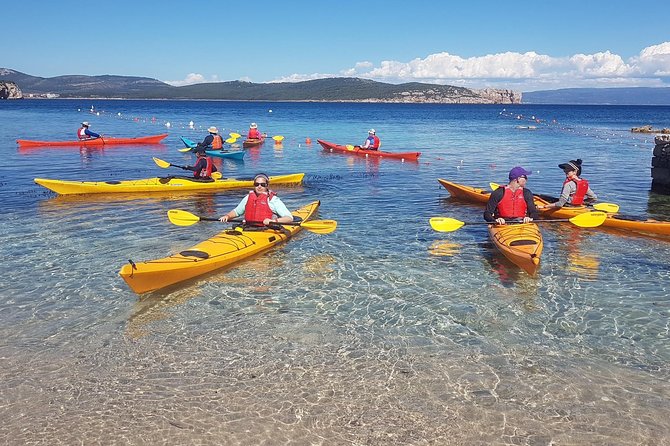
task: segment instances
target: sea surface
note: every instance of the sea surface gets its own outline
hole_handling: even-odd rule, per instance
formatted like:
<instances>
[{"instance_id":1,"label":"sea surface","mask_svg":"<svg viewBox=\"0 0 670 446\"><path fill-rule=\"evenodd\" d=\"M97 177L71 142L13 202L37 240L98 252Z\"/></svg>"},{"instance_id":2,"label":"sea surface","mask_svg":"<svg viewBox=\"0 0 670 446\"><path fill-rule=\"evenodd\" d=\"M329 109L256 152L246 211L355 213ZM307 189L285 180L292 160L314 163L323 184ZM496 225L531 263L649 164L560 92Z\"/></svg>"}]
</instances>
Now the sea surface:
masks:
<instances>
[{"instance_id":1,"label":"sea surface","mask_svg":"<svg viewBox=\"0 0 670 446\"><path fill-rule=\"evenodd\" d=\"M90 100L0 101L0 241L4 253L0 267L0 440L4 444L261 445L651 445L670 444L670 240L602 229L580 229L569 223L543 224L545 248L538 276L530 277L500 256L488 241L485 225L469 225L451 233L433 232L427 221L435 215L479 222L484 208L452 200L437 178L479 187L506 182L508 171L517 164L533 171L527 186L536 193L558 194L564 177L557 164L583 158L583 174L602 201L618 203L624 213L670 220L670 197L650 192L653 135L630 133L632 126L670 127L670 107L602 106L377 104ZM177 228L165 218L170 208L219 217L239 203L245 189L217 193L60 197L32 182L34 178L107 181L181 174L180 169L159 169L152 156L180 165L193 163L193 156L179 152L181 135L200 141L212 124L226 133L245 133L252 121L271 136L285 136L280 146L269 142L247 153L244 162L221 162L225 177L306 172L303 186L275 188L290 209L320 199L320 218L338 220L337 231L325 236L303 231L290 242L238 266L142 296L135 295L117 274L123 264L162 257L188 248L228 227L215 221ZM84 119L95 132L122 137L169 133L162 145L18 149L15 139L71 140ZM360 144L374 127L385 151L422 151L419 163L371 159L324 152L316 138L343 144Z\"/></svg>"}]
</instances>

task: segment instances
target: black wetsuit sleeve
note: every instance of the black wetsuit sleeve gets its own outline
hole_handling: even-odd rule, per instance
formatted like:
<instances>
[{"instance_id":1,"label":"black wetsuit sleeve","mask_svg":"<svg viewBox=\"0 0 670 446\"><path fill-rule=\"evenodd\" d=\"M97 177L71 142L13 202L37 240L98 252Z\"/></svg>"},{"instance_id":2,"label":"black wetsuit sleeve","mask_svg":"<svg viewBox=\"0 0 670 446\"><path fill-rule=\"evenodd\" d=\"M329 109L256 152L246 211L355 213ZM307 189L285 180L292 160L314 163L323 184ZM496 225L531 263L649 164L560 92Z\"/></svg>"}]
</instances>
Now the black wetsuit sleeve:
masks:
<instances>
[{"instance_id":1,"label":"black wetsuit sleeve","mask_svg":"<svg viewBox=\"0 0 670 446\"><path fill-rule=\"evenodd\" d=\"M496 216L497 212L497 207L499 203L502 199L504 195L504 188L501 187L492 192L486 206L484 213L484 219L487 221L495 221Z\"/></svg>"},{"instance_id":2,"label":"black wetsuit sleeve","mask_svg":"<svg viewBox=\"0 0 670 446\"><path fill-rule=\"evenodd\" d=\"M524 199L526 203L528 216L534 219L539 218L538 211L535 205L532 192L528 189L524 188Z\"/></svg>"}]
</instances>

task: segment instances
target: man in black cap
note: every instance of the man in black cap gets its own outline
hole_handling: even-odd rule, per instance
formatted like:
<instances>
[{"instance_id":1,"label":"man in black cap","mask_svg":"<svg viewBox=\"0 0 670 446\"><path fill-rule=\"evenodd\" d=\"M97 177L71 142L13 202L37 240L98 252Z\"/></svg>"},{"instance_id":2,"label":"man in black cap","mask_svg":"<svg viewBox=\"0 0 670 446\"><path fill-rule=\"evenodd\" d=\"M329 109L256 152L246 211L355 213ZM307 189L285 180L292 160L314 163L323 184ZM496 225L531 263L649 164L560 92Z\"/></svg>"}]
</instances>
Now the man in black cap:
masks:
<instances>
[{"instance_id":1,"label":"man in black cap","mask_svg":"<svg viewBox=\"0 0 670 446\"><path fill-rule=\"evenodd\" d=\"M217 170L216 166L213 163L212 159L206 155L205 147L197 147L195 151L197 158L195 165L191 167L186 168L194 172L194 177L200 179L211 179L212 172L216 172Z\"/></svg>"}]
</instances>

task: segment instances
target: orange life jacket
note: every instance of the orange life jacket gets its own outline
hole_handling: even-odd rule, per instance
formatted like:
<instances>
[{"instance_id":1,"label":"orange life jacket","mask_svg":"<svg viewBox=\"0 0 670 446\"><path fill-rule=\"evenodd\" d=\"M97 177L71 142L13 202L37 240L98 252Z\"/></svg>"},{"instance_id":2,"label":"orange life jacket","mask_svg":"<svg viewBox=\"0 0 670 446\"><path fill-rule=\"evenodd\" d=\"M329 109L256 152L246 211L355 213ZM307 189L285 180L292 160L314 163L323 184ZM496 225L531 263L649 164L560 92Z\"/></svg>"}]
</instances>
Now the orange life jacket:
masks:
<instances>
[{"instance_id":1,"label":"orange life jacket","mask_svg":"<svg viewBox=\"0 0 670 446\"><path fill-rule=\"evenodd\" d=\"M213 150L217 150L222 149L223 145L223 140L221 136L217 134L215 136L214 134L213 140L211 145Z\"/></svg>"}]
</instances>

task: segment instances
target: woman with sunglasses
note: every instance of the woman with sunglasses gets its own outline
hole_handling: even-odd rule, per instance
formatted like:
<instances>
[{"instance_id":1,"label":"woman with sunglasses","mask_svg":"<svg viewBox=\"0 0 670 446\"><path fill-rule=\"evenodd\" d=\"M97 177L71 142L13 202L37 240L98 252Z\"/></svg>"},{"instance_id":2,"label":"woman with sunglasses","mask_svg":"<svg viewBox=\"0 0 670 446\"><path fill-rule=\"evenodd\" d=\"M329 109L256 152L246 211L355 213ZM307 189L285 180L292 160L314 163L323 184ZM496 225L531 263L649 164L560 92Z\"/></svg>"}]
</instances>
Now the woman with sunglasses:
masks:
<instances>
[{"instance_id":1,"label":"woman with sunglasses","mask_svg":"<svg viewBox=\"0 0 670 446\"><path fill-rule=\"evenodd\" d=\"M564 206L578 206L597 201L597 196L591 189L587 180L580 177L582 170L581 168L582 162L581 158L557 165L564 171L566 176L560 196L556 202L539 207L540 210L547 210L561 208Z\"/></svg>"},{"instance_id":2,"label":"woman with sunglasses","mask_svg":"<svg viewBox=\"0 0 670 446\"><path fill-rule=\"evenodd\" d=\"M531 171L526 171L523 167L517 166L512 169L509 173L509 185L501 187L492 192L488 201L484 215L485 220L491 222L495 222L500 225L504 225L507 219L523 219L523 223L528 223L539 216L534 202L532 192L526 188L527 177L531 174Z\"/></svg>"},{"instance_id":3,"label":"woman with sunglasses","mask_svg":"<svg viewBox=\"0 0 670 446\"><path fill-rule=\"evenodd\" d=\"M240 216L244 216L246 224L253 226L267 226L274 222L281 223L289 223L293 222L293 217L291 213L284 204L269 187L269 178L266 174L260 173L254 177L254 190L250 191L248 195L241 200L238 206L220 218L220 221L225 222Z\"/></svg>"}]
</instances>

